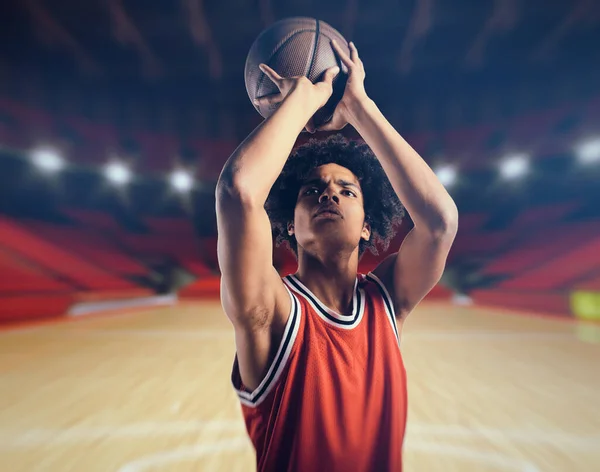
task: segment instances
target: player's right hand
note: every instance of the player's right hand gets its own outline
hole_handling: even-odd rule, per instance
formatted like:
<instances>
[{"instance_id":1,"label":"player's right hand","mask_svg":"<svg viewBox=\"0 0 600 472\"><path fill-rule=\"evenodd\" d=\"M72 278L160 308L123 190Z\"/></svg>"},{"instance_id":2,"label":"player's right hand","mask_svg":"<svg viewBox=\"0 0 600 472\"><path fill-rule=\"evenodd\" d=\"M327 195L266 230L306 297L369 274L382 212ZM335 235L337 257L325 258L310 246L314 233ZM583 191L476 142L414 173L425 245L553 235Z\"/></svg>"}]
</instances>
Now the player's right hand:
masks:
<instances>
[{"instance_id":1,"label":"player's right hand","mask_svg":"<svg viewBox=\"0 0 600 472\"><path fill-rule=\"evenodd\" d=\"M261 63L259 67L264 74L278 87L279 93L258 98L253 102L258 106L267 106L281 103L287 96L296 91L303 93L308 106L316 111L327 103L333 91L333 81L341 69L337 66L326 70L322 80L314 84L307 78L303 76L287 78L282 77L274 70L265 64Z\"/></svg>"}]
</instances>

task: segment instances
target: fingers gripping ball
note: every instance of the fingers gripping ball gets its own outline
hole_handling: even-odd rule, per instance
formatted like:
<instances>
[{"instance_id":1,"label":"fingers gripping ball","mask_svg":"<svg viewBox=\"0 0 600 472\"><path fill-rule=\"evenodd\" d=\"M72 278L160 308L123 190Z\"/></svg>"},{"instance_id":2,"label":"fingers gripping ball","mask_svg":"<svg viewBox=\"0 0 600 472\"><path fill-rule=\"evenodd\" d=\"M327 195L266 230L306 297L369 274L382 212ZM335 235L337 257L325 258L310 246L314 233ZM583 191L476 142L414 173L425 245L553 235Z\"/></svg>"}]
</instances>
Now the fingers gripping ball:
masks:
<instances>
[{"instance_id":1,"label":"fingers gripping ball","mask_svg":"<svg viewBox=\"0 0 600 472\"><path fill-rule=\"evenodd\" d=\"M331 45L331 40L336 40L343 50L350 54L348 43L340 33L325 22L316 19L304 17L294 17L278 21L262 32L253 43L247 57L245 67L245 84L249 98L259 113L266 119L278 108L279 103L272 103L256 105L254 99L279 93L277 86L259 69L259 64L264 63L268 65L282 77L292 77L305 76L314 83L322 80L324 71L337 65L341 71L334 80L332 97L313 117L315 125L319 125L329 120L344 91L348 70L337 55Z\"/></svg>"}]
</instances>

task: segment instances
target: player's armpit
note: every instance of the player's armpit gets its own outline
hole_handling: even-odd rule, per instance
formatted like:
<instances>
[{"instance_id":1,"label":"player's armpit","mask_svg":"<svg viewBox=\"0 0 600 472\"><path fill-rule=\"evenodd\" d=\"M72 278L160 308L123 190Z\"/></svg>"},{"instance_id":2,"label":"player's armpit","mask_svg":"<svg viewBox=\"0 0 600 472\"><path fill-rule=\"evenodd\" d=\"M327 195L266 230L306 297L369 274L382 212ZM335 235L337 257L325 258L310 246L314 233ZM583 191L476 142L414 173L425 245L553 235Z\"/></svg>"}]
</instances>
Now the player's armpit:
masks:
<instances>
[{"instance_id":1,"label":"player's armpit","mask_svg":"<svg viewBox=\"0 0 600 472\"><path fill-rule=\"evenodd\" d=\"M236 334L236 345L242 380L250 388L258 381L269 361L270 348L272 341L284 327L290 312L291 304L289 295L279 275L273 265L272 256L272 240L270 223L263 205L256 205L221 187L217 191L218 259L221 272L221 294L222 304L226 314L234 326Z\"/></svg>"}]
</instances>

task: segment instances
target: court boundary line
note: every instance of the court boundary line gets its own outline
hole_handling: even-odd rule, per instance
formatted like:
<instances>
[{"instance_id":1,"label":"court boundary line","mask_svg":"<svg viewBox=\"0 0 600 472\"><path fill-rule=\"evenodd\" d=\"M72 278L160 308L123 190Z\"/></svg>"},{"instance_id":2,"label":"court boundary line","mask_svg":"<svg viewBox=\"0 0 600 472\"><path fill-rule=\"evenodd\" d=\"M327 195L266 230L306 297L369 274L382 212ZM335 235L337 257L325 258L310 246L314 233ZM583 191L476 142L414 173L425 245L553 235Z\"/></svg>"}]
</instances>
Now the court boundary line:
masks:
<instances>
[{"instance_id":1,"label":"court boundary line","mask_svg":"<svg viewBox=\"0 0 600 472\"><path fill-rule=\"evenodd\" d=\"M227 439L213 442L200 443L195 445L165 450L142 456L119 467L118 472L141 472L158 467L170 465L191 460L196 460L205 456L225 452L239 451L247 448L250 440L242 435ZM519 472L537 472L541 471L536 465L528 460L514 457L496 452L482 452L469 447L435 443L421 440L405 444L405 450L412 452L423 452L443 456L454 456L469 462L481 463L499 467L505 470L515 470Z\"/></svg>"},{"instance_id":2,"label":"court boundary line","mask_svg":"<svg viewBox=\"0 0 600 472\"><path fill-rule=\"evenodd\" d=\"M166 422L162 421L137 423L116 427L107 425L99 427L31 430L20 436L10 432L5 432L15 444L8 445L8 450L34 448L41 444L48 446L62 445L66 443L93 441L106 437L129 438L138 438L147 435L164 435L172 437L178 434L188 434L201 431L228 432L242 433L226 439L196 444L192 446L183 446L143 455L120 466L117 472L139 472L159 466L199 458L205 455L248 448L252 451L252 445L245 432L243 420L212 420L182 421ZM470 427L457 424L441 424L421 422L409 423L404 448L409 452L422 452L453 456L471 462L477 462L522 472L540 472L538 466L526 457L516 457L502 451L494 451L484 452L465 446L453 444L447 441L460 436L462 440L475 439L491 440L495 436L508 439L507 443L532 444L548 443L555 444L558 439L564 452L577 448L594 451L600 435L575 435L557 431L509 429L482 427ZM2 449L7 449L7 444L3 437ZM434 438L442 436L441 443Z\"/></svg>"},{"instance_id":3,"label":"court boundary line","mask_svg":"<svg viewBox=\"0 0 600 472\"><path fill-rule=\"evenodd\" d=\"M36 447L42 443L48 446L76 442L95 441L99 439L114 437L122 438L152 436L172 436L206 431L246 433L242 417L237 419L154 421L144 421L120 425L80 426L61 428L42 428L22 430L8 429L0 429L0 450ZM541 444L546 443L556 445L557 441L566 449L597 450L597 445L600 440L600 434L588 434L566 433L560 430L502 428L483 426L472 427L455 423L451 424L414 421L408 421L406 438L410 440L415 436L425 436L455 438L459 436L465 439L471 438L488 439L505 439L522 444Z\"/></svg>"}]
</instances>

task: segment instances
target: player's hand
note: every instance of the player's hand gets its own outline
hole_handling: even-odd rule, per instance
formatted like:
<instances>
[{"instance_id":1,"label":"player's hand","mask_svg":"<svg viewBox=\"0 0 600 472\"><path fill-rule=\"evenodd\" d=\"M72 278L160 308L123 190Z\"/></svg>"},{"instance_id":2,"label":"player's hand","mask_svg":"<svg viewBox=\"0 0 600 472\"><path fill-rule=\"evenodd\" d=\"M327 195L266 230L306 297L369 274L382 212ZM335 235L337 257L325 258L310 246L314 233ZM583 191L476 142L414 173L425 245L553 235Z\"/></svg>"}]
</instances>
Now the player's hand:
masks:
<instances>
[{"instance_id":1,"label":"player's hand","mask_svg":"<svg viewBox=\"0 0 600 472\"><path fill-rule=\"evenodd\" d=\"M343 95L339 103L338 103L330 120L317 128L316 131L328 131L339 130L343 128L352 121L352 105L368 99L364 86L364 82L366 74L363 63L358 54L357 49L353 42L349 42L350 52L349 57L334 39L331 43L333 48L348 69L348 77ZM315 129L307 129L314 133Z\"/></svg>"},{"instance_id":2,"label":"player's hand","mask_svg":"<svg viewBox=\"0 0 600 472\"><path fill-rule=\"evenodd\" d=\"M333 92L333 81L341 69L337 66L326 70L322 80L314 84L307 78L303 76L297 77L285 78L281 77L278 73L267 65L262 63L258 66L264 74L278 87L279 93L258 98L253 102L258 106L269 106L280 103L289 95L297 91L303 93L305 102L308 106L316 112L320 108L326 104Z\"/></svg>"}]
</instances>

